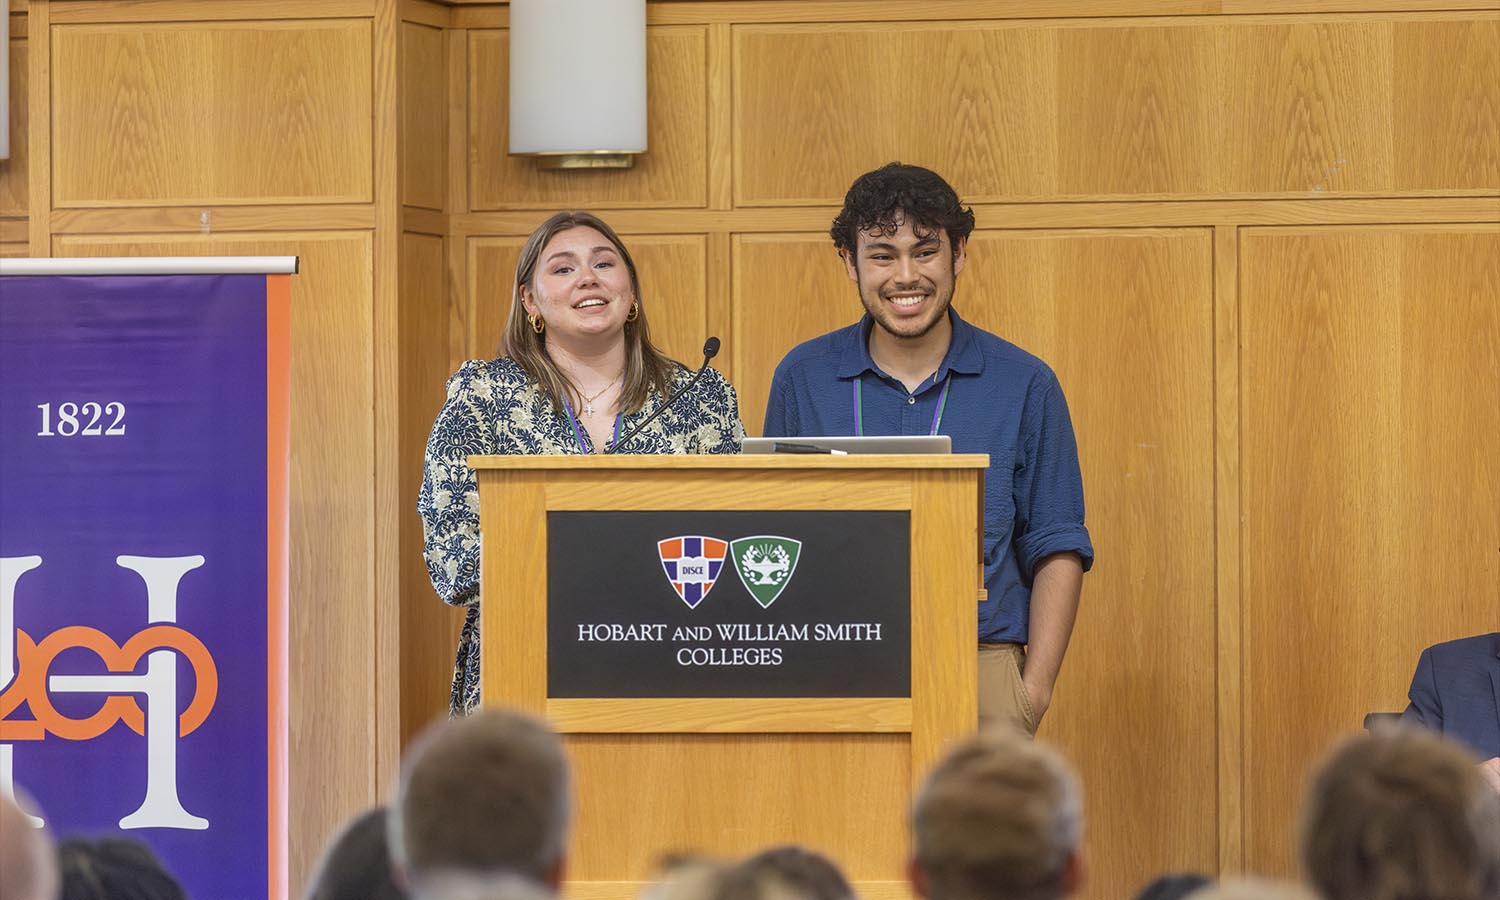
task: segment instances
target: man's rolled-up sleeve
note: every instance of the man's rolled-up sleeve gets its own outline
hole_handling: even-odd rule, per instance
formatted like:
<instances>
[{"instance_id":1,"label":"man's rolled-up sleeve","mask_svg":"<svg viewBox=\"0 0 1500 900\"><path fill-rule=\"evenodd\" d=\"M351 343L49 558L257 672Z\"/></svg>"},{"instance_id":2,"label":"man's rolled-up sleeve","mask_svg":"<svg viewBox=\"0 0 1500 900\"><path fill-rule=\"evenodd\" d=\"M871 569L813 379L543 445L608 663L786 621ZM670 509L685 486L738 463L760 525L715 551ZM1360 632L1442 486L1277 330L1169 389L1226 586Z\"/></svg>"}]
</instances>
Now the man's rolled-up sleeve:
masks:
<instances>
[{"instance_id":1,"label":"man's rolled-up sleeve","mask_svg":"<svg viewBox=\"0 0 1500 900\"><path fill-rule=\"evenodd\" d=\"M1076 442L1066 401L1056 378L1048 371L1044 380L1028 397L1022 424L1023 443L1014 485L1018 531L1016 550L1023 574L1029 580L1043 560L1058 553L1073 552L1079 554L1084 571L1088 571L1094 562L1094 552L1085 523L1084 496Z\"/></svg>"}]
</instances>

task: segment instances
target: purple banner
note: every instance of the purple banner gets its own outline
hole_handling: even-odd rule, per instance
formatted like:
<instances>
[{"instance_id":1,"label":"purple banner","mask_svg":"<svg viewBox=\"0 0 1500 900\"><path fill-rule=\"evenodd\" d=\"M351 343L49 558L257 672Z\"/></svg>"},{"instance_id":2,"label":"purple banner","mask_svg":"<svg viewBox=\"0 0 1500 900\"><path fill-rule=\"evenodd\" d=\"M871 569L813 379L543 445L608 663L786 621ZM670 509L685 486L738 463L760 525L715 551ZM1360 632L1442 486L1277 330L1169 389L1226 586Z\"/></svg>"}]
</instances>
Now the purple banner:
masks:
<instances>
[{"instance_id":1,"label":"purple banner","mask_svg":"<svg viewBox=\"0 0 1500 900\"><path fill-rule=\"evenodd\" d=\"M22 789L56 837L121 835L146 841L194 898L281 898L285 890L285 281L261 275L7 277L0 280L0 604L0 790Z\"/></svg>"}]
</instances>

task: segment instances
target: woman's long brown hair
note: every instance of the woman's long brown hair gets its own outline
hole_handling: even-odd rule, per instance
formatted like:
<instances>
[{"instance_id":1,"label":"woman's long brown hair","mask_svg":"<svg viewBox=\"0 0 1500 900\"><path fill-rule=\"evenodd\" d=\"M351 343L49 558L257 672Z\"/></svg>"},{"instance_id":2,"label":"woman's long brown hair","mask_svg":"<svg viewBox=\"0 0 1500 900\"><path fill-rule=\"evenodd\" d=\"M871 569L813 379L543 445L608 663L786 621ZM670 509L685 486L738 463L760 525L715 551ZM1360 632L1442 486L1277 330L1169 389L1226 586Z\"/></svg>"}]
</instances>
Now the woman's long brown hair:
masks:
<instances>
[{"instance_id":1,"label":"woman's long brown hair","mask_svg":"<svg viewBox=\"0 0 1500 900\"><path fill-rule=\"evenodd\" d=\"M579 390L555 364L546 351L546 333L537 334L529 323L522 296L522 286L535 293L535 273L542 251L556 234L578 227L589 227L598 231L611 243L626 265L638 313L634 321L625 322L626 360L619 402L620 412L630 414L638 412L652 393L668 395L678 364L658 351L650 339L646 307L633 258L612 228L596 216L585 211L564 211L553 215L532 232L522 249L517 265L512 292L512 300L498 353L513 358L539 386L560 413L566 401L576 409L582 404Z\"/></svg>"}]
</instances>

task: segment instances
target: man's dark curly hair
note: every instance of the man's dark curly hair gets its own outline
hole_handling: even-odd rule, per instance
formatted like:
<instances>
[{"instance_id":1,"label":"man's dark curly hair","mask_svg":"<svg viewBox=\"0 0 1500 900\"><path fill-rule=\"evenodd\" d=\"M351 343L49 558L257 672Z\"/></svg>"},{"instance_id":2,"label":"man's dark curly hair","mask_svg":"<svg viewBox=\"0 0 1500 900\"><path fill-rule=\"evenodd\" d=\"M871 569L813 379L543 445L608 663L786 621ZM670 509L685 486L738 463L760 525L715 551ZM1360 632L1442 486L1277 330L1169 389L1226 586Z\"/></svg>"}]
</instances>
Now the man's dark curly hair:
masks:
<instances>
[{"instance_id":1,"label":"man's dark curly hair","mask_svg":"<svg viewBox=\"0 0 1500 900\"><path fill-rule=\"evenodd\" d=\"M830 233L836 247L851 254L857 249L858 235L861 231L871 231L884 235L893 234L903 221L909 220L919 237L943 230L948 234L952 251L956 257L958 245L967 239L974 227L973 209L963 207L954 189L940 176L927 168L892 162L855 179L846 195L843 208L833 222Z\"/></svg>"}]
</instances>

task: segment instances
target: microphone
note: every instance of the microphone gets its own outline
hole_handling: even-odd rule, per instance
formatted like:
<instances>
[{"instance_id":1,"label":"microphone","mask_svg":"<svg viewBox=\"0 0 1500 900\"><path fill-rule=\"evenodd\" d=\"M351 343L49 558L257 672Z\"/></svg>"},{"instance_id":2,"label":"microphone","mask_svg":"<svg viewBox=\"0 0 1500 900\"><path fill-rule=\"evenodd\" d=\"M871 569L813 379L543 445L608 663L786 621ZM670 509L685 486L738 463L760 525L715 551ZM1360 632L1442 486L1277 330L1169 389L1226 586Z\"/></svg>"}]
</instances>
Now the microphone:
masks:
<instances>
[{"instance_id":1,"label":"microphone","mask_svg":"<svg viewBox=\"0 0 1500 900\"><path fill-rule=\"evenodd\" d=\"M677 400L692 389L706 371L709 361L717 355L721 346L720 338L709 336L703 348L704 359L699 368L682 388L676 391L649 416L612 444L605 450L605 454L613 454L622 446L635 437Z\"/></svg>"}]
</instances>

